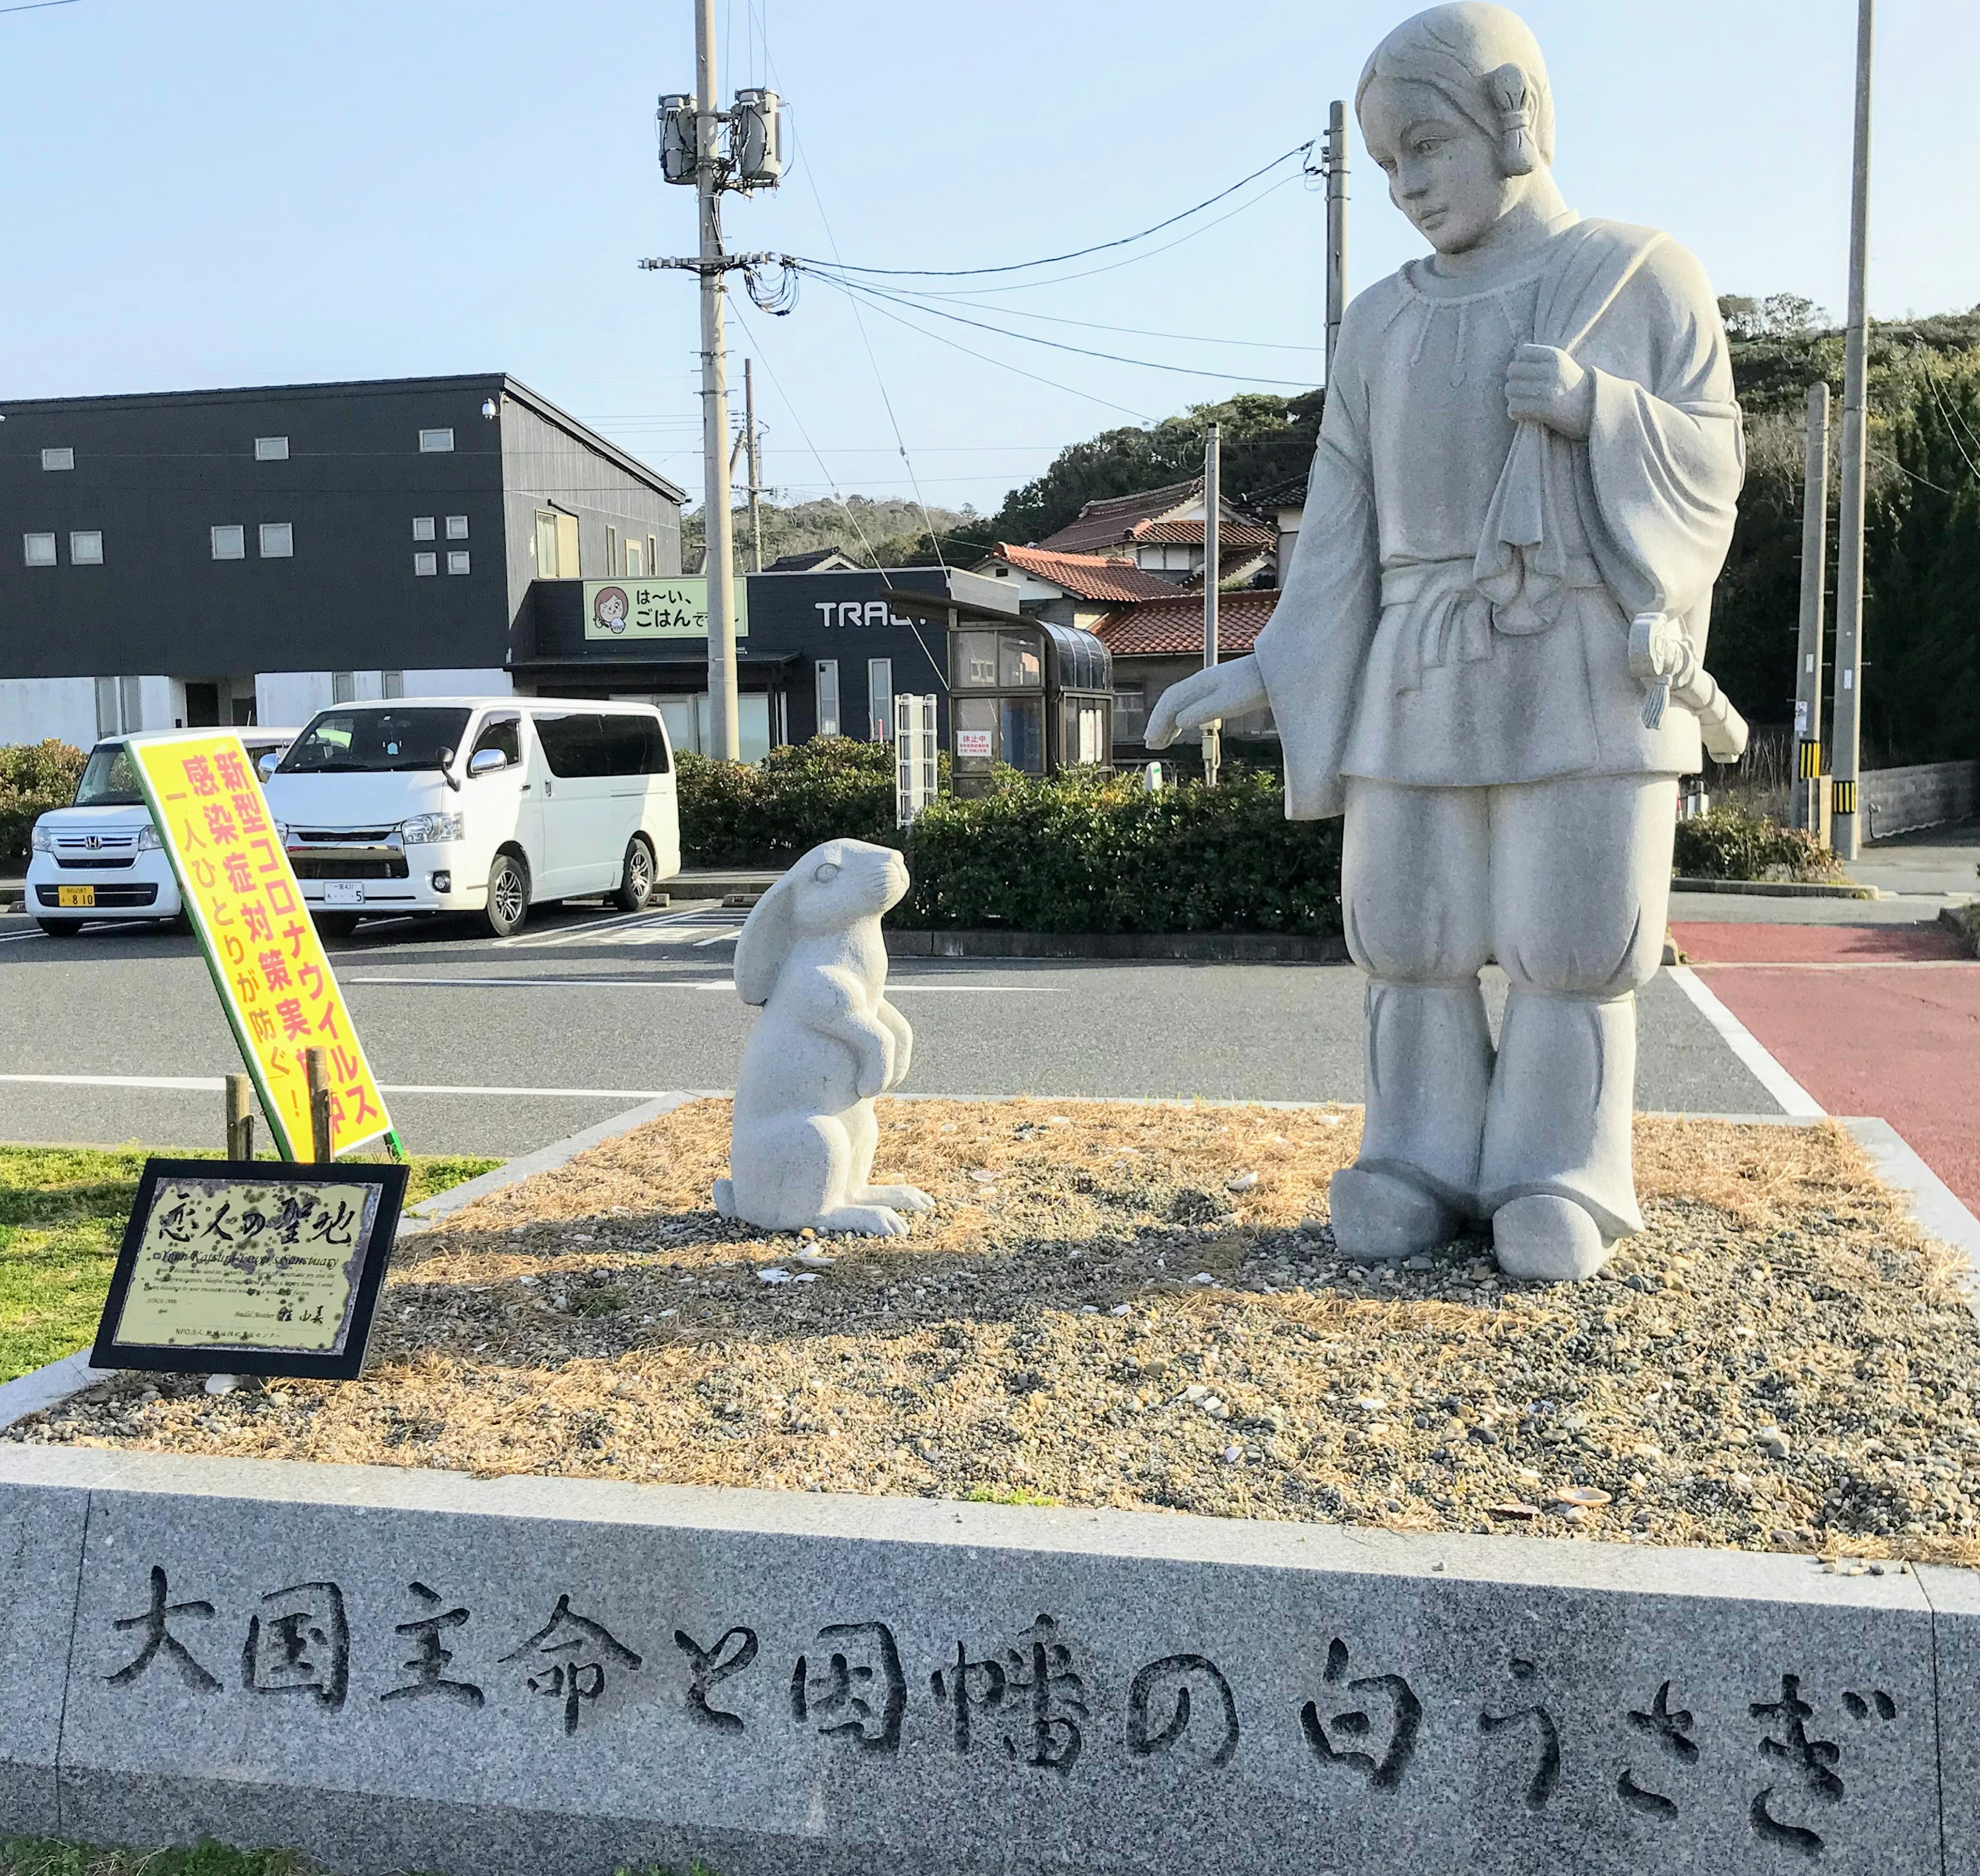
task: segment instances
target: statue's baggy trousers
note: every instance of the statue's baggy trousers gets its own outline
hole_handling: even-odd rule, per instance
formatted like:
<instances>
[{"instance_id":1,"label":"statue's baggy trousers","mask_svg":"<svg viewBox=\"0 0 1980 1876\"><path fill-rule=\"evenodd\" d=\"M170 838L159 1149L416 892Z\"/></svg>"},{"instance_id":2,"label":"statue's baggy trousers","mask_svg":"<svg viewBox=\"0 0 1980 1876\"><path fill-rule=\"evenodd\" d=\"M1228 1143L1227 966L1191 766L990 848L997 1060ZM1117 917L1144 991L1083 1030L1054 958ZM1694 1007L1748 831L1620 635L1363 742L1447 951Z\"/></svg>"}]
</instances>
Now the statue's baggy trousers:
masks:
<instances>
[{"instance_id":1,"label":"statue's baggy trousers","mask_svg":"<svg viewBox=\"0 0 1980 1876\"><path fill-rule=\"evenodd\" d=\"M1578 1202L1610 1238L1641 1229L1631 1155L1637 992L1656 973L1664 940L1675 824L1676 777L1628 773L1478 787L1421 787L1348 777L1343 863L1344 917L1350 953L1367 974L1366 1123L1357 1165L1403 1177L1467 1215L1483 1219L1514 1197L1549 1192ZM1490 1037L1478 973L1493 960L1505 971L1510 989L1496 1051Z\"/></svg>"}]
</instances>

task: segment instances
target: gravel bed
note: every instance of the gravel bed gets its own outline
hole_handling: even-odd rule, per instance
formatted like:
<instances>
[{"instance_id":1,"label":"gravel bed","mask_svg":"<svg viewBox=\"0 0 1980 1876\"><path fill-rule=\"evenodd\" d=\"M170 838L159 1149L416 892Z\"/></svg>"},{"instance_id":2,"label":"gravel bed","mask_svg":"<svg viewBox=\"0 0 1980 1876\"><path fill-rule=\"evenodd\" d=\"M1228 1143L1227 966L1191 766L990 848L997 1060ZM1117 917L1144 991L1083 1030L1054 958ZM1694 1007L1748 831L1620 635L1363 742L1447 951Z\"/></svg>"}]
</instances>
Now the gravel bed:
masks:
<instances>
[{"instance_id":1,"label":"gravel bed","mask_svg":"<svg viewBox=\"0 0 1980 1876\"><path fill-rule=\"evenodd\" d=\"M1397 1266L1357 1267L1336 1256L1324 1217L1326 1176L1356 1150L1359 1110L1012 1101L885 1101L878 1176L923 1185L939 1206L899 1241L766 1236L717 1219L707 1196L727 1156L728 1103L700 1101L473 1206L399 1248L360 1382L250 1382L215 1396L196 1379L126 1374L5 1437L171 1452L783 1488L1088 1505L1440 1530L1535 1530L1613 1541L1816 1552L1867 1570L1894 1558L1980 1565L1980 1334L1952 1255L1923 1239L1842 1130L1639 1118L1636 1145L1648 1229L1582 1286L1505 1281L1476 1237Z\"/></svg>"}]
</instances>

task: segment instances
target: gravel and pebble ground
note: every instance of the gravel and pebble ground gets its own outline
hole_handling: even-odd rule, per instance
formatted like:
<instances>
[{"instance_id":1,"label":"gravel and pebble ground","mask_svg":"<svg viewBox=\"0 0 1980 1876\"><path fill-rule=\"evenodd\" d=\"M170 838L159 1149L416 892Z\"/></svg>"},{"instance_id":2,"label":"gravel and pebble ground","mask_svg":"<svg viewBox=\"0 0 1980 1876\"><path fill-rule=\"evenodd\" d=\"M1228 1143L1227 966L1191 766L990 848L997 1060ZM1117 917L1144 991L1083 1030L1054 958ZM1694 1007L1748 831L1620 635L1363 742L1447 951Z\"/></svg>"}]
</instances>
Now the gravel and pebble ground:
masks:
<instances>
[{"instance_id":1,"label":"gravel and pebble ground","mask_svg":"<svg viewBox=\"0 0 1980 1876\"><path fill-rule=\"evenodd\" d=\"M398 1249L360 1382L251 1382L214 1395L198 1379L127 1374L5 1437L184 1452L812 1490L1095 1505L1437 1530L1530 1530L1626 1542L1816 1552L1867 1570L1893 1558L1980 1565L1980 1334L1954 1256L1925 1241L1841 1129L1639 1118L1636 1149L1648 1229L1582 1286L1503 1280L1476 1237L1395 1266L1357 1267L1337 1256L1324 1217L1327 1176L1356 1150L1359 1110L1059 1102L883 1101L879 1177L922 1184L939 1209L893 1241L767 1236L717 1219L707 1195L727 1160L728 1103L699 1102L465 1210Z\"/></svg>"}]
</instances>

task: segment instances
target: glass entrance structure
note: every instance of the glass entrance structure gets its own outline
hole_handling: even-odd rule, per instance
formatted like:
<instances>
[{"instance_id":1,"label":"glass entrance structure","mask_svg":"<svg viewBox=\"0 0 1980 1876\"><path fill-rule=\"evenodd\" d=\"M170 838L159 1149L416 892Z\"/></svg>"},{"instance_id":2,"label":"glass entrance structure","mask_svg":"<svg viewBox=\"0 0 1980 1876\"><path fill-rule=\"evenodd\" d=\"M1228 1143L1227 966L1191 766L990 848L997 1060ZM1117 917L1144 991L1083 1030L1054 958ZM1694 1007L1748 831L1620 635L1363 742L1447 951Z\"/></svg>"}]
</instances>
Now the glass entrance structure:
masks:
<instances>
[{"instance_id":1,"label":"glass entrance structure","mask_svg":"<svg viewBox=\"0 0 1980 1876\"><path fill-rule=\"evenodd\" d=\"M1111 656L1098 637L1078 628L1026 618L993 623L978 617L955 622L949 629L952 780L955 793L965 797L987 793L998 765L1037 777L1080 765L1111 769Z\"/></svg>"}]
</instances>

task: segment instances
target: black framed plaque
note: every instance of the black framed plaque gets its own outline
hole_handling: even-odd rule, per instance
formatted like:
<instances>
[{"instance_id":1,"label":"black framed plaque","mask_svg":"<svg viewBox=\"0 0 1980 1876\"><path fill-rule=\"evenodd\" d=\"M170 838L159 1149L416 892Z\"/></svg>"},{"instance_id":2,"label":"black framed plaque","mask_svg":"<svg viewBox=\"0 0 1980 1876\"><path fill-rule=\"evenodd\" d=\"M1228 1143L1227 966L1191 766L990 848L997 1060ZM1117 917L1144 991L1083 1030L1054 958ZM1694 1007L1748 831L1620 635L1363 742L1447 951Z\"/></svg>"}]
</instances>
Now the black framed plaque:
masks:
<instances>
[{"instance_id":1,"label":"black framed plaque","mask_svg":"<svg viewBox=\"0 0 1980 1876\"><path fill-rule=\"evenodd\" d=\"M235 1162L152 1158L145 1163L90 1359L92 1367L352 1379L358 1376L405 1192L409 1169L402 1165Z\"/></svg>"}]
</instances>

